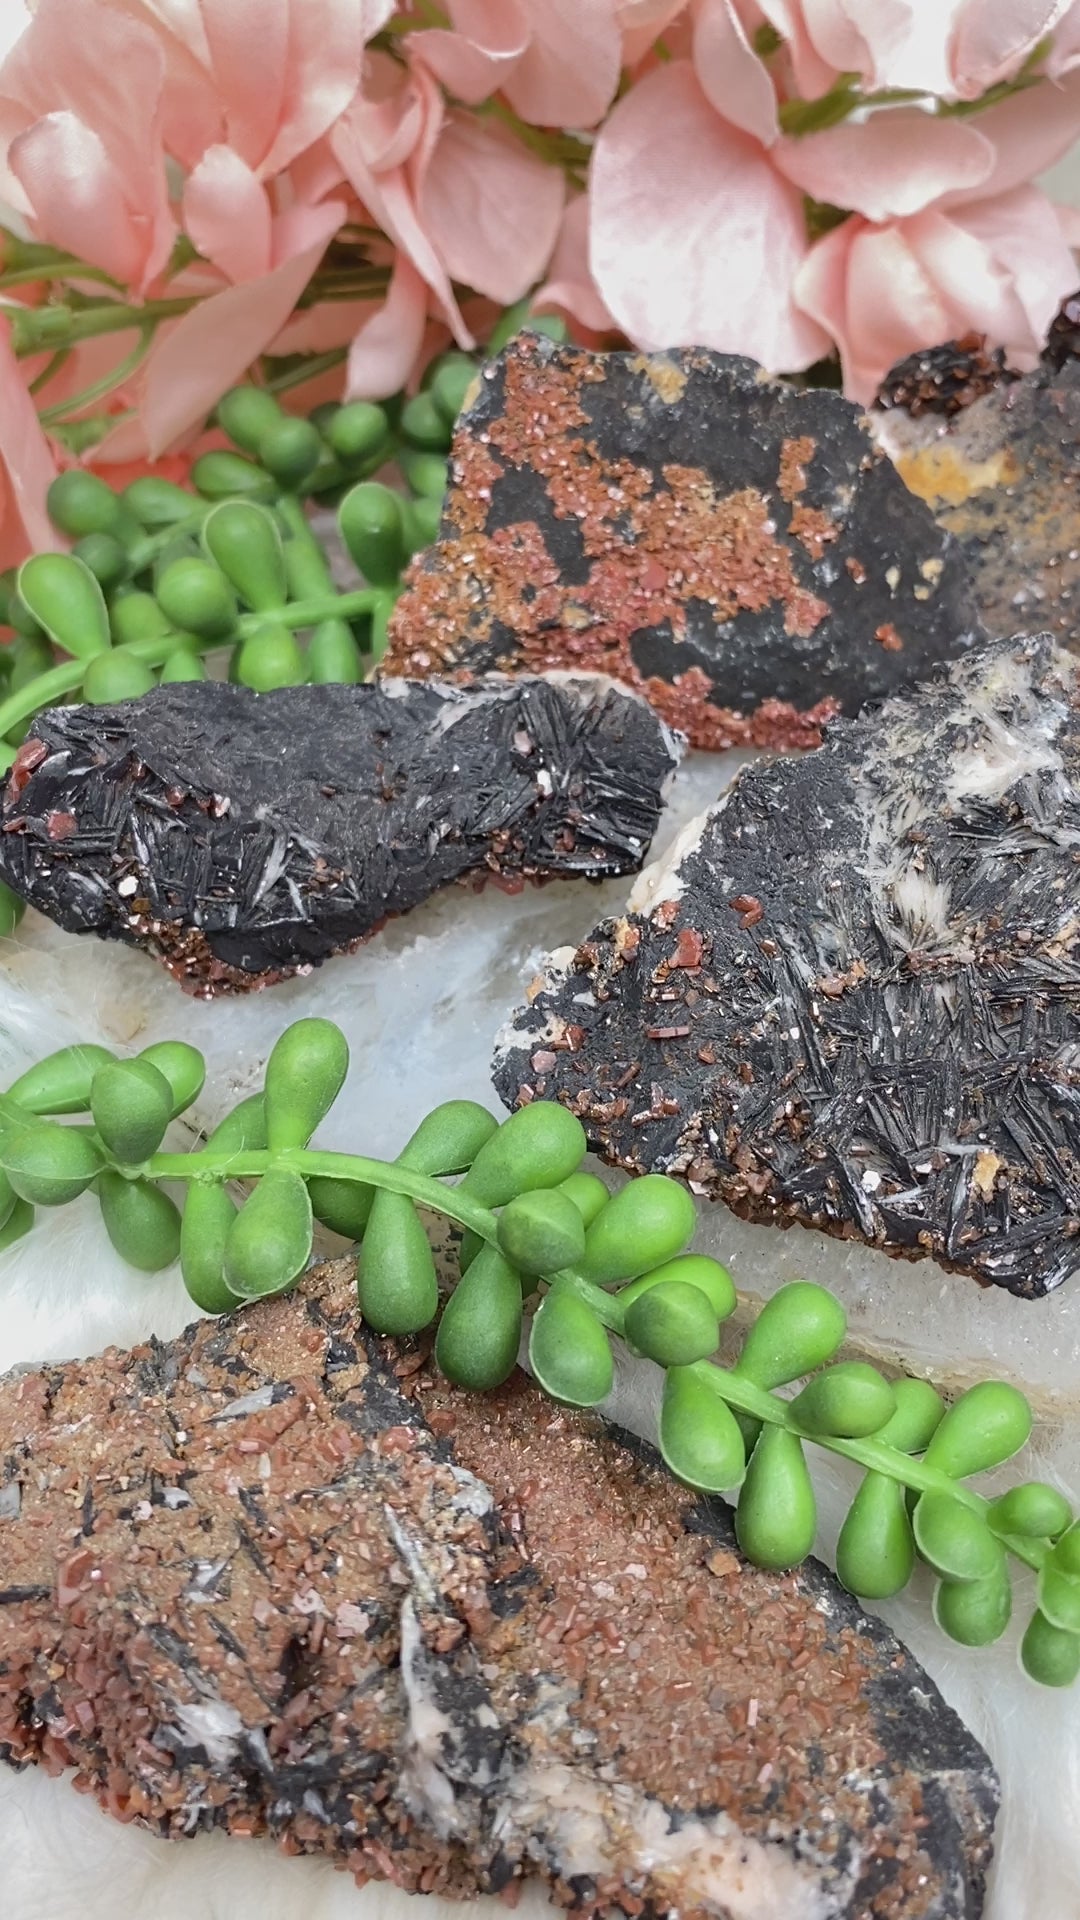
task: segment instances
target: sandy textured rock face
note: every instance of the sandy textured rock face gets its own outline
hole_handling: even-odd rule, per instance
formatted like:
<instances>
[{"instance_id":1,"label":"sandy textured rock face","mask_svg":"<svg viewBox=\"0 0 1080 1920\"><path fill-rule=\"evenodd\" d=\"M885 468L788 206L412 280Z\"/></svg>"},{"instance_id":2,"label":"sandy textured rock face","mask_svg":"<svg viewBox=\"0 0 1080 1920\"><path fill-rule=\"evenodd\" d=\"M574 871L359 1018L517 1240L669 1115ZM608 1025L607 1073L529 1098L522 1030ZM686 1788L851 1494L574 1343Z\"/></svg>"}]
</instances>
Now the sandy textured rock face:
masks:
<instances>
[{"instance_id":1,"label":"sandy textured rock face","mask_svg":"<svg viewBox=\"0 0 1080 1920\"><path fill-rule=\"evenodd\" d=\"M1080 1262L1080 924L1075 913L1080 856L1080 721L1076 664L1048 638L995 644L858 722L836 722L819 753L746 769L719 806L636 884L626 915L600 924L575 950L550 960L539 988L502 1037L495 1080L506 1102L558 1097L581 1116L595 1148L624 1168L676 1171L749 1218L812 1225L917 1257L923 1255L1033 1298L1054 1289Z\"/></svg>"},{"instance_id":2,"label":"sandy textured rock face","mask_svg":"<svg viewBox=\"0 0 1080 1920\"><path fill-rule=\"evenodd\" d=\"M469 689L395 679L381 685L297 687L267 694L211 683L167 687L121 706L60 708L39 716L12 769L5 793L0 870L17 891L68 930L118 939L153 952L184 987L204 997L272 984L350 947L450 883L494 883L516 893L530 880L576 877L595 880L638 870L651 842L682 746L643 700L599 676L555 674L542 678L492 679Z\"/></svg>"},{"instance_id":3,"label":"sandy textured rock face","mask_svg":"<svg viewBox=\"0 0 1080 1920\"><path fill-rule=\"evenodd\" d=\"M478 396L459 422L442 537L417 562L393 620L388 672L469 676L498 666L535 671L547 665L598 667L637 687L698 746L816 746L823 721L916 681L933 663L960 655L975 638L966 560L927 508L875 447L865 415L835 392L801 391L766 378L752 361L697 350L658 355L592 354L526 335L482 373Z\"/></svg>"},{"instance_id":4,"label":"sandy textured rock face","mask_svg":"<svg viewBox=\"0 0 1080 1920\"><path fill-rule=\"evenodd\" d=\"M159 1344L0 1382L0 1540L3 1550L0 1753L57 1769L71 1764L111 1812L179 1838L206 1829L273 1833L288 1851L332 1855L359 1876L432 1892L501 1891L537 1875L581 1913L678 1913L737 1920L971 1920L980 1913L998 1790L991 1765L916 1663L815 1564L783 1577L741 1563L725 1508L679 1491L645 1451L553 1406L519 1378L493 1400L462 1397L431 1379L421 1358L359 1341L351 1262L312 1276L301 1292Z\"/></svg>"}]
</instances>

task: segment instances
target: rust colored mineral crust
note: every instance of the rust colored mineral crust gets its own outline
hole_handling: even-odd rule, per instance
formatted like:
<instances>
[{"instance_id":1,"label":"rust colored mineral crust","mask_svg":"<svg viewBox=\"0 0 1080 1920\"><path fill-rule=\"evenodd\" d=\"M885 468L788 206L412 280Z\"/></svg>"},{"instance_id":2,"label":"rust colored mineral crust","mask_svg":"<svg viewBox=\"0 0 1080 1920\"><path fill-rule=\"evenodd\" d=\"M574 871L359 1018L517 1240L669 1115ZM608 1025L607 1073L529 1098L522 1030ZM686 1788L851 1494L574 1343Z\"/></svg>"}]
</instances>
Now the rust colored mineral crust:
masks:
<instances>
[{"instance_id":1,"label":"rust colored mineral crust","mask_svg":"<svg viewBox=\"0 0 1080 1920\"><path fill-rule=\"evenodd\" d=\"M385 673L467 679L490 669L535 672L552 666L601 670L638 689L698 747L806 748L819 744L823 722L906 685L972 643L965 567L949 538L874 446L865 417L837 393L793 388L766 378L752 361L696 350L662 355L594 354L524 335L482 373L479 393L459 421L451 463L452 479L439 541L415 560L392 620ZM897 639L885 650L875 636L886 627Z\"/></svg>"},{"instance_id":2,"label":"rust colored mineral crust","mask_svg":"<svg viewBox=\"0 0 1080 1920\"><path fill-rule=\"evenodd\" d=\"M285 1852L325 1854L357 1877L456 1896L498 1891L512 1906L524 1877L538 1877L580 1914L755 1920L977 1920L998 1789L990 1763L911 1657L813 1562L791 1575L750 1570L737 1553L727 1508L680 1491L645 1448L547 1401L519 1376L497 1395L468 1398L433 1380L425 1356L360 1336L351 1262L314 1272L300 1290L178 1338L0 1381L0 1748L11 1761L65 1769L117 1817L178 1839L208 1828L274 1836Z\"/></svg>"}]
</instances>

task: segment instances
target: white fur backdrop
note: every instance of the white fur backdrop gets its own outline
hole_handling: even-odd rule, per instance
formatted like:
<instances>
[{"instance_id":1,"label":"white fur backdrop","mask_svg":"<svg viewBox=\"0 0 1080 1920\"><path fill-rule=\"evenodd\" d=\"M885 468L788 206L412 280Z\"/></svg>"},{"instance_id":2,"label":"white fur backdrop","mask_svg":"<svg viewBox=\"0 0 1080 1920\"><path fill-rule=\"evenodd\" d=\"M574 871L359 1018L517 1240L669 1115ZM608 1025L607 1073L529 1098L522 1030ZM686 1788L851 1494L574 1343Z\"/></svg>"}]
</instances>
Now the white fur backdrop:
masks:
<instances>
[{"instance_id":1,"label":"white fur backdrop","mask_svg":"<svg viewBox=\"0 0 1080 1920\"><path fill-rule=\"evenodd\" d=\"M514 898L455 889L390 927L360 953L263 994L209 1005L190 1001L143 955L64 935L33 913L0 952L0 1086L41 1053L79 1037L134 1051L157 1037L186 1037L208 1054L209 1080L191 1119L206 1126L257 1083L273 1040L294 1017L315 1011L338 1020L348 1034L353 1063L346 1089L318 1138L334 1148L393 1155L426 1108L453 1092L493 1102L487 1073L492 1037L547 949L581 938L598 916L623 904L624 882L596 888L564 883ZM169 1844L111 1822L63 1781L0 1769L0 1920L397 1920L451 1920L460 1909L374 1887L361 1891L324 1863L282 1858L269 1843L206 1838ZM994 1369L1025 1385L1039 1407L1038 1447L1004 1473L1047 1473L1080 1497L1080 1283L1034 1306L984 1291L925 1263L910 1266L806 1232L749 1228L715 1205L702 1210L699 1239L729 1262L745 1295L761 1298L798 1273L842 1292L858 1349L926 1371L948 1388ZM988 1920L1075 1920L1080 1907L1080 1696L1037 1691L1018 1671L1015 1632L995 1650L968 1654L943 1640L930 1620L928 1583L920 1583L884 1611L995 1758L1006 1794ZM30 1237L0 1257L0 1366L79 1354L178 1330L192 1314L176 1270L149 1279L121 1266L106 1240L93 1200L43 1215ZM656 850L717 794L738 761L693 755L679 775ZM621 1375L612 1410L642 1433L654 1433L656 1371L636 1368ZM844 1464L825 1461L817 1470L827 1553L853 1483ZM1030 1606L1030 1589L1019 1581L1022 1620ZM525 1912L547 1910L535 1891Z\"/></svg>"}]
</instances>

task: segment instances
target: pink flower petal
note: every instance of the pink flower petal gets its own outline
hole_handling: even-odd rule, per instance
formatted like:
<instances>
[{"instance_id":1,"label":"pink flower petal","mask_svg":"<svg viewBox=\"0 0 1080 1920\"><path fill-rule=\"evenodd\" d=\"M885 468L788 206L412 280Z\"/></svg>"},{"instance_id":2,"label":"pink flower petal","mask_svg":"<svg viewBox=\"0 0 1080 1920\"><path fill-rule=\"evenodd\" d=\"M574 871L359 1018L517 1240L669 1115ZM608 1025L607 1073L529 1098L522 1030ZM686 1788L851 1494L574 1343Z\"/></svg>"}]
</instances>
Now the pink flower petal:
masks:
<instances>
[{"instance_id":1,"label":"pink flower petal","mask_svg":"<svg viewBox=\"0 0 1080 1920\"><path fill-rule=\"evenodd\" d=\"M454 32L439 28L415 32L409 36L411 56L423 62L452 96L468 105L478 104L496 92L517 63L518 53L492 54Z\"/></svg>"},{"instance_id":2,"label":"pink flower petal","mask_svg":"<svg viewBox=\"0 0 1080 1920\"><path fill-rule=\"evenodd\" d=\"M272 148L284 111L287 60L289 56L289 0L202 0L201 17L209 51L214 85L225 111L228 143L251 168L260 168Z\"/></svg>"},{"instance_id":3,"label":"pink flower petal","mask_svg":"<svg viewBox=\"0 0 1080 1920\"><path fill-rule=\"evenodd\" d=\"M632 73L661 37L667 46L669 32L687 8L687 0L622 0L617 6L617 18L622 38L622 59L624 68Z\"/></svg>"},{"instance_id":4,"label":"pink flower petal","mask_svg":"<svg viewBox=\"0 0 1080 1920\"><path fill-rule=\"evenodd\" d=\"M50 243L66 249L129 285L137 286L142 279L148 235L144 218L126 203L123 179L98 135L68 111L47 114L13 142L8 163L33 208L35 231Z\"/></svg>"},{"instance_id":5,"label":"pink flower petal","mask_svg":"<svg viewBox=\"0 0 1080 1920\"><path fill-rule=\"evenodd\" d=\"M558 237L565 192L563 171L537 158L502 127L462 112L449 115L419 194L418 211L423 227L437 239L438 251L450 278L506 304L521 298L543 273Z\"/></svg>"},{"instance_id":6,"label":"pink flower petal","mask_svg":"<svg viewBox=\"0 0 1080 1920\"><path fill-rule=\"evenodd\" d=\"M456 304L449 275L435 245L418 214L415 197L415 168L408 172L401 164L376 172L369 162L370 138L369 103L358 99L338 122L330 135L333 149L351 185L380 228L409 259L432 290L459 344L467 350L473 343ZM430 154L441 125L442 99L434 82L419 66L412 75L418 114L416 149Z\"/></svg>"},{"instance_id":7,"label":"pink flower petal","mask_svg":"<svg viewBox=\"0 0 1080 1920\"><path fill-rule=\"evenodd\" d=\"M228 288L201 303L182 318L155 347L147 363L141 412L149 456L156 458L206 417L222 393L242 379L255 359L280 332L320 260L323 248L321 243L297 255L263 277Z\"/></svg>"},{"instance_id":8,"label":"pink flower petal","mask_svg":"<svg viewBox=\"0 0 1080 1920\"><path fill-rule=\"evenodd\" d=\"M454 30L461 36L495 57L517 56L525 51L530 37L531 27L527 0L448 0L447 11Z\"/></svg>"},{"instance_id":9,"label":"pink flower petal","mask_svg":"<svg viewBox=\"0 0 1080 1920\"><path fill-rule=\"evenodd\" d=\"M839 346L847 395L863 404L870 402L884 373L917 344L941 341L949 336L949 314L901 227L874 228L855 215L817 242L798 274L794 290L801 305L825 328Z\"/></svg>"},{"instance_id":10,"label":"pink flower petal","mask_svg":"<svg viewBox=\"0 0 1080 1920\"><path fill-rule=\"evenodd\" d=\"M773 83L763 62L752 49L732 0L702 0L694 21L693 48L694 67L706 97L723 118L768 146L778 137L777 103Z\"/></svg>"},{"instance_id":11,"label":"pink flower petal","mask_svg":"<svg viewBox=\"0 0 1080 1920\"><path fill-rule=\"evenodd\" d=\"M939 117L913 107L878 110L861 123L849 121L815 134L779 140L772 157L782 173L816 199L860 213L875 221L912 214L949 192L980 189L994 168L994 148L981 130L968 121Z\"/></svg>"},{"instance_id":12,"label":"pink flower petal","mask_svg":"<svg viewBox=\"0 0 1080 1920\"><path fill-rule=\"evenodd\" d=\"M601 119L614 97L619 80L621 43L611 0L522 0L531 31L530 44L502 89L517 114L526 121L540 126L588 128Z\"/></svg>"},{"instance_id":13,"label":"pink flower petal","mask_svg":"<svg viewBox=\"0 0 1080 1920\"><path fill-rule=\"evenodd\" d=\"M828 59L823 57L810 33L805 16L809 0L760 0L760 11L785 42L785 52L790 63L797 93L805 99L817 98L831 88L837 76L837 69Z\"/></svg>"},{"instance_id":14,"label":"pink flower petal","mask_svg":"<svg viewBox=\"0 0 1080 1920\"><path fill-rule=\"evenodd\" d=\"M420 354L426 327L428 289L421 275L405 255L398 256L386 301L356 335L349 356L346 385L346 398L384 399L401 390Z\"/></svg>"},{"instance_id":15,"label":"pink flower petal","mask_svg":"<svg viewBox=\"0 0 1080 1920\"><path fill-rule=\"evenodd\" d=\"M185 183L182 202L184 228L196 249L235 283L260 277L271 269L271 209L265 188L241 156L225 145L209 147Z\"/></svg>"},{"instance_id":16,"label":"pink flower petal","mask_svg":"<svg viewBox=\"0 0 1080 1920\"><path fill-rule=\"evenodd\" d=\"M994 199L950 210L950 220L991 252L998 274L1007 273L1022 317L1021 325L1011 333L1002 328L1000 337L1017 365L1035 363L1050 323L1062 300L1076 288L1077 271L1071 248L1062 229L1059 209L1035 186L1026 186Z\"/></svg>"},{"instance_id":17,"label":"pink flower petal","mask_svg":"<svg viewBox=\"0 0 1080 1920\"><path fill-rule=\"evenodd\" d=\"M1069 11L1073 0L963 0L953 24L950 64L955 91L961 99L977 99L991 86L1014 76L1032 49L1055 29Z\"/></svg>"},{"instance_id":18,"label":"pink flower petal","mask_svg":"<svg viewBox=\"0 0 1080 1920\"><path fill-rule=\"evenodd\" d=\"M1040 83L978 113L976 125L995 150L997 163L981 187L951 196L953 202L1000 195L1031 180L1068 152L1075 142L1080 124L1080 71L1074 71L1059 81Z\"/></svg>"},{"instance_id":19,"label":"pink flower petal","mask_svg":"<svg viewBox=\"0 0 1080 1920\"><path fill-rule=\"evenodd\" d=\"M469 104L478 103L497 90L525 52L530 40L529 24L520 0L450 0L448 11L454 31L436 28L409 35L409 55L423 62L455 98Z\"/></svg>"},{"instance_id":20,"label":"pink flower petal","mask_svg":"<svg viewBox=\"0 0 1080 1920\"><path fill-rule=\"evenodd\" d=\"M348 217L349 207L345 200L323 200L316 206L297 204L274 218L272 234L272 264L276 267L313 247L325 248Z\"/></svg>"},{"instance_id":21,"label":"pink flower petal","mask_svg":"<svg viewBox=\"0 0 1080 1920\"><path fill-rule=\"evenodd\" d=\"M549 277L534 297L533 306L539 310L557 309L572 317L591 332L600 333L615 329L615 324L596 288L589 266L589 232L590 208L588 194L580 194L567 204L562 220L559 237L548 269Z\"/></svg>"},{"instance_id":22,"label":"pink flower petal","mask_svg":"<svg viewBox=\"0 0 1080 1920\"><path fill-rule=\"evenodd\" d=\"M198 0L112 0L112 5L142 23L153 27L164 59L165 70L160 112L162 135L166 149L186 170L194 166L208 146L225 139L224 116L208 72L210 59Z\"/></svg>"},{"instance_id":23,"label":"pink flower petal","mask_svg":"<svg viewBox=\"0 0 1080 1920\"><path fill-rule=\"evenodd\" d=\"M695 344L752 356L774 370L793 370L810 364L829 344L821 329L792 303L791 284L807 250L801 194L773 170L765 153L747 135L723 122L711 109L688 63L673 62L648 75L619 103L598 135L591 172L591 261L597 288L617 322L639 346L656 349Z\"/></svg>"},{"instance_id":24,"label":"pink flower petal","mask_svg":"<svg viewBox=\"0 0 1080 1920\"><path fill-rule=\"evenodd\" d=\"M22 560L31 550L58 550L64 546L46 511L46 492L58 470L39 421L21 369L11 346L9 326L0 322L0 459L6 478L7 500L0 512L0 567L5 568Z\"/></svg>"},{"instance_id":25,"label":"pink flower petal","mask_svg":"<svg viewBox=\"0 0 1080 1920\"><path fill-rule=\"evenodd\" d=\"M40 0L27 28L5 60L0 77L0 95L23 106L33 121L64 111L92 131L106 153L133 223L142 233L142 258L130 279L141 290L165 265L176 233L169 208L159 118L164 75L164 56L150 27L94 0Z\"/></svg>"}]
</instances>

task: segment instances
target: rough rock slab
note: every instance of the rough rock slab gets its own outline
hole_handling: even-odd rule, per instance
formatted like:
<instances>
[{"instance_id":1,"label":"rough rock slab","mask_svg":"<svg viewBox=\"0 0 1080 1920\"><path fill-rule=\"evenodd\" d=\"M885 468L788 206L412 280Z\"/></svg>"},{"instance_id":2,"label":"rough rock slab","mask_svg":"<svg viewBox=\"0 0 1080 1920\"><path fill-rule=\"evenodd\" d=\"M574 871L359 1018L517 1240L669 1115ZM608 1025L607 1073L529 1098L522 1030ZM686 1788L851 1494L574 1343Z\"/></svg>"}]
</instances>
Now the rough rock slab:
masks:
<instances>
[{"instance_id":1,"label":"rough rock slab","mask_svg":"<svg viewBox=\"0 0 1080 1920\"><path fill-rule=\"evenodd\" d=\"M609 876L637 871L651 842L681 746L643 700L595 675L490 680L467 690L433 683L292 688L267 694L211 683L177 685L118 706L58 708L39 716L12 769L4 800L0 870L8 884L65 928L125 940L153 952L184 987L203 996L261 986L318 964L455 880L520 890L527 879Z\"/></svg>"},{"instance_id":2,"label":"rough rock slab","mask_svg":"<svg viewBox=\"0 0 1080 1920\"><path fill-rule=\"evenodd\" d=\"M535 1875L578 1913L772 1920L974 1920L980 1912L998 1791L990 1763L913 1659L814 1562L792 1576L760 1572L740 1563L727 1508L680 1491L640 1445L554 1407L520 1376L496 1397L468 1398L434 1382L421 1357L360 1339L350 1262L312 1274L301 1291L162 1343L0 1380L0 1611L0 1752L13 1762L79 1768L76 1782L116 1815L177 1839L213 1827L275 1836L285 1851L327 1854L359 1876L435 1893L504 1892Z\"/></svg>"},{"instance_id":3,"label":"rough rock slab","mask_svg":"<svg viewBox=\"0 0 1080 1920\"><path fill-rule=\"evenodd\" d=\"M818 745L822 722L837 711L853 713L965 651L974 636L965 564L953 541L875 447L865 415L834 391L803 391L767 378L752 361L695 350L654 355L588 352L524 335L486 369L454 439L451 484L439 541L415 562L393 618L386 672L466 677L495 668L534 672L548 666L599 668L640 689L697 747Z\"/></svg>"},{"instance_id":4,"label":"rough rock slab","mask_svg":"<svg viewBox=\"0 0 1080 1920\"><path fill-rule=\"evenodd\" d=\"M1049 1292L1080 1263L1080 724L1077 664L1044 636L994 644L857 722L835 721L819 753L745 768L717 807L681 835L667 861L641 875L624 918L604 920L577 949L553 954L530 1000L500 1037L495 1082L506 1103L557 1097L579 1113L597 1150L621 1167L673 1171L750 1219L811 1226L945 1265L1030 1298Z\"/></svg>"},{"instance_id":5,"label":"rough rock slab","mask_svg":"<svg viewBox=\"0 0 1080 1920\"><path fill-rule=\"evenodd\" d=\"M875 430L907 485L929 505L941 527L953 537L967 567L971 585L970 610L987 633L1002 637L1022 627L1050 630L1067 646L1080 651L1080 359L1052 345L1035 371L1001 384L958 412L943 431L941 421L889 411Z\"/></svg>"}]
</instances>

